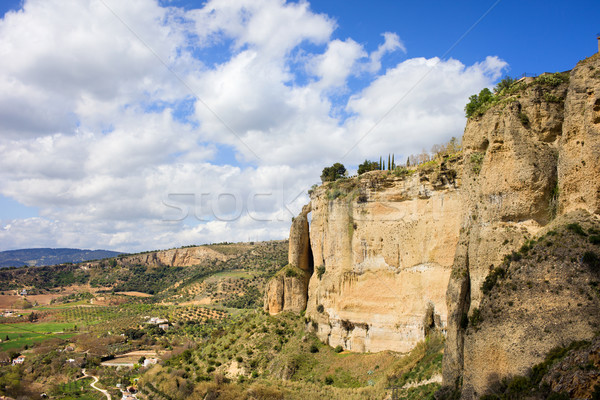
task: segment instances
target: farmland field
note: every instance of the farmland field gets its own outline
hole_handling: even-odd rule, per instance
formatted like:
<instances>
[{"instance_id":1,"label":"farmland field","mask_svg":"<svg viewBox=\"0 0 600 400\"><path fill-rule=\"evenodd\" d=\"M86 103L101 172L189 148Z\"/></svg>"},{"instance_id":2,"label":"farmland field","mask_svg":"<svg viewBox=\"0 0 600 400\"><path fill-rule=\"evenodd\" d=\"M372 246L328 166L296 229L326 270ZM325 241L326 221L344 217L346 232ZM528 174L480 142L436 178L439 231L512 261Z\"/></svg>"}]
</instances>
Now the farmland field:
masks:
<instances>
[{"instance_id":1,"label":"farmland field","mask_svg":"<svg viewBox=\"0 0 600 400\"><path fill-rule=\"evenodd\" d=\"M36 342L40 342L54 338L67 339L73 335L72 333L56 333L71 330L75 327L73 323L54 323L26 323L0 324L0 337L3 341L0 345L0 350L7 350L15 348L19 348L25 345L30 345ZM8 337L8 341L4 340Z\"/></svg>"}]
</instances>

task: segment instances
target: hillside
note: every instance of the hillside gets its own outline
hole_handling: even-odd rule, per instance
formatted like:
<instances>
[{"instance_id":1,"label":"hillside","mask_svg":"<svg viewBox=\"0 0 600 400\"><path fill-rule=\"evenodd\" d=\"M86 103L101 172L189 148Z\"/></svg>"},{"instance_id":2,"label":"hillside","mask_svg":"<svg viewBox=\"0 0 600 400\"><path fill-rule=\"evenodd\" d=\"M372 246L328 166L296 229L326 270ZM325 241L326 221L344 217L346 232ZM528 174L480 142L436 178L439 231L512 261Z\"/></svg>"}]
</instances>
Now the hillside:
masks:
<instances>
[{"instance_id":1,"label":"hillside","mask_svg":"<svg viewBox=\"0 0 600 400\"><path fill-rule=\"evenodd\" d=\"M440 335L434 336L422 343L407 357L400 357L392 352L369 354L345 352L340 347L335 349L321 343L315 335L304 331L305 322L303 318L293 313L283 313L276 316L268 316L259 312L250 312L234 318L196 347L188 350L164 363L149 370L140 381L141 392L152 398L157 397L168 399L214 398L223 399L306 399L310 398L355 399L384 398L388 385L407 386L399 392L414 399L432 398L432 394L440 387L441 359L444 338ZM412 387L409 383L431 380L431 384ZM412 374L405 373L412 370Z\"/></svg>"},{"instance_id":2,"label":"hillside","mask_svg":"<svg viewBox=\"0 0 600 400\"><path fill-rule=\"evenodd\" d=\"M125 255L97 261L41 267L27 267L0 270L0 283L5 305L10 299L17 300L17 292L26 289L30 300L39 302L50 298L58 298L67 293L84 291L102 294L108 293L131 292L152 296L154 301L203 304L218 303L233 306L262 304L262 289L266 281L283 265L287 255L287 241L211 245Z\"/></svg>"},{"instance_id":3,"label":"hillside","mask_svg":"<svg viewBox=\"0 0 600 400\"><path fill-rule=\"evenodd\" d=\"M23 249L3 251L0 252L0 268L7 267L36 266L46 266L67 263L75 263L92 260L97 260L111 257L115 257L124 253L105 250L85 250L65 248L34 248L30 249Z\"/></svg>"}]
</instances>

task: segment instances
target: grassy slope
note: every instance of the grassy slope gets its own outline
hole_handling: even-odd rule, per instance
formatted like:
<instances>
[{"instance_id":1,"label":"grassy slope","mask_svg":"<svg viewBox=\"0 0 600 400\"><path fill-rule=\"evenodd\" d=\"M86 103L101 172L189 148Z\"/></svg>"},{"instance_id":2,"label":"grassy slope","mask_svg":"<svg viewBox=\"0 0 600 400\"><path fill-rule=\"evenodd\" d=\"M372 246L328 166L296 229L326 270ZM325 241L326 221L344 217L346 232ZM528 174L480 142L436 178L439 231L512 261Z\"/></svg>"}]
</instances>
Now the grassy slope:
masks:
<instances>
[{"instance_id":1,"label":"grassy slope","mask_svg":"<svg viewBox=\"0 0 600 400\"><path fill-rule=\"evenodd\" d=\"M415 351L406 356L390 352L360 354L347 352L337 353L330 347L323 344L312 334L305 331L303 317L291 314L269 316L259 311L249 311L234 319L220 330L216 331L196 347L148 371L142 378L141 384L149 394L167 396L164 398L203 398L210 393L218 398L249 398L261 393L260 398L276 398L297 399L314 398L351 399L384 398L389 385L404 385L414 380L419 381L426 380L441 373L441 354L443 343L441 336L436 336L419 345ZM402 398L427 398L440 387L434 383L430 385L401 390ZM223 377L229 378L230 382L224 384Z\"/></svg>"}]
</instances>

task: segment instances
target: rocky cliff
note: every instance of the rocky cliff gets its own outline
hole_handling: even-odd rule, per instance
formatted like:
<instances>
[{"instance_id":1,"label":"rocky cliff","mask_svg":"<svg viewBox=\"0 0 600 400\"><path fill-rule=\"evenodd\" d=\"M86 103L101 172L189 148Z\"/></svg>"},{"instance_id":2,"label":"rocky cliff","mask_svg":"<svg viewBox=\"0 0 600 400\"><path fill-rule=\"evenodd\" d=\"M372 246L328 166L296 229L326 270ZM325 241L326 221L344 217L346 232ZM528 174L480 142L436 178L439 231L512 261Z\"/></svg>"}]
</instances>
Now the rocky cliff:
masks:
<instances>
[{"instance_id":1,"label":"rocky cliff","mask_svg":"<svg viewBox=\"0 0 600 400\"><path fill-rule=\"evenodd\" d=\"M150 252L127 256L123 259L131 264L156 265L161 265L175 267L181 267L197 265L209 260L217 260L224 261L228 259L228 256L205 246L192 247Z\"/></svg>"},{"instance_id":2,"label":"rocky cliff","mask_svg":"<svg viewBox=\"0 0 600 400\"><path fill-rule=\"evenodd\" d=\"M468 400L496 390L505 379L526 374L533 365L542 361L550 349L593 337L600 326L600 267L593 261L599 252L595 238L600 230L600 55L581 61L572 71L519 81L495 99L481 115L470 118L465 129L462 153L408 170L376 171L319 186L311 195L311 225L294 221L290 241L290 264L301 265L299 254L312 256L314 270L301 269L309 285L286 283L285 276L277 277L264 301L269 312L280 312L288 301L298 311L306 304L307 329L313 330L326 343L354 351L409 350L434 327L447 333L443 370L444 386ZM293 270L284 275L296 278ZM291 292L296 300L284 297ZM311 254L305 249L308 241Z\"/></svg>"},{"instance_id":3,"label":"rocky cliff","mask_svg":"<svg viewBox=\"0 0 600 400\"><path fill-rule=\"evenodd\" d=\"M395 174L385 171L374 171L358 177L330 183L317 188L311 195L311 204L294 220L290 235L290 266L301 268L297 273L287 267L270 282L265 295L265 309L271 313L294 309L300 311L306 308L307 326L325 342L354 351L409 350L433 327L445 329L447 316L445 294L459 234L461 214L459 190L461 157L452 157L416 169ZM305 217L311 211L310 231ZM308 285L300 295L304 277Z\"/></svg>"},{"instance_id":4,"label":"rocky cliff","mask_svg":"<svg viewBox=\"0 0 600 400\"><path fill-rule=\"evenodd\" d=\"M446 160L443 166L434 165L399 176L383 171L370 172L347 182L336 182L320 187L311 195L312 219L310 235L316 273L310 279L306 315L311 321L310 326L325 343L354 351L379 351L384 350L407 351L424 338L425 332L434 325L441 329L445 329L447 316L445 293L459 233L460 219L460 182L455 179L461 159Z\"/></svg>"},{"instance_id":5,"label":"rocky cliff","mask_svg":"<svg viewBox=\"0 0 600 400\"><path fill-rule=\"evenodd\" d=\"M553 224L566 225L582 221L591 226L597 221L600 178L597 161L600 155L597 107L600 102L599 57L594 57L580 63L568 74L547 75L520 86L482 116L469 119L463 139L465 165L463 177L463 214L462 229L447 294L449 315L446 348L444 358L444 385L461 387L463 399L475 398L490 391L504 378L524 374L553 347L566 345L568 341L592 338L599 319L598 296L588 296L589 286L586 282L597 280L598 272L581 266L583 247L571 254L564 248L543 257L552 257L552 262L535 257L525 264L507 265L506 256L516 250L528 248L527 240L540 239L554 217L564 215ZM514 291L482 293L483 284L494 278L495 270L511 276ZM566 236L560 243L566 247L579 245ZM553 285L570 288L559 291Z\"/></svg>"}]
</instances>

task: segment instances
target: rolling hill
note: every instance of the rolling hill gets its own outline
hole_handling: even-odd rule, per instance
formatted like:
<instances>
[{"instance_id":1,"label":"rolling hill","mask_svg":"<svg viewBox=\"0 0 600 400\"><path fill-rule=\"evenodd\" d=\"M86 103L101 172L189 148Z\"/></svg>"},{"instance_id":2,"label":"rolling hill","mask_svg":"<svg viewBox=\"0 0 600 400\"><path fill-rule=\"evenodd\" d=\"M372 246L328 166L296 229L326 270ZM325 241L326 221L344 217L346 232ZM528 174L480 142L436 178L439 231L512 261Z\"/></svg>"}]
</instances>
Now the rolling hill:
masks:
<instances>
[{"instance_id":1,"label":"rolling hill","mask_svg":"<svg viewBox=\"0 0 600 400\"><path fill-rule=\"evenodd\" d=\"M105 250L86 250L66 248L32 248L30 249L23 249L4 251L0 252L0 268L7 267L36 266L45 266L71 262L73 263L106 258L113 257L124 253Z\"/></svg>"}]
</instances>

